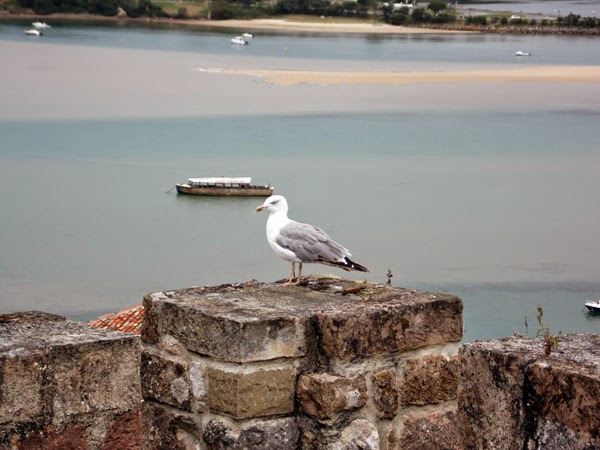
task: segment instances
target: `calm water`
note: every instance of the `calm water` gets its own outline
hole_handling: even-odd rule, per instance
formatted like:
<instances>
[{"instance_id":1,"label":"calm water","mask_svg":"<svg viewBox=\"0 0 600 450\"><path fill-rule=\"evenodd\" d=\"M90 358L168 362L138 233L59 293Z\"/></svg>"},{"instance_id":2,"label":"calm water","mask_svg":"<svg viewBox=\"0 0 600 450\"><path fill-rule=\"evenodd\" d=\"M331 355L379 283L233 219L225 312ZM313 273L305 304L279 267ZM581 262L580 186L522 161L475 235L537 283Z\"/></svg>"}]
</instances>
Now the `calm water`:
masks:
<instances>
[{"instance_id":1,"label":"calm water","mask_svg":"<svg viewBox=\"0 0 600 450\"><path fill-rule=\"evenodd\" d=\"M268 282L286 277L290 267L271 253L264 235L266 216L253 212L261 199L205 199L176 195L173 184L195 175L251 175L256 182L270 182L289 199L291 217L319 225L353 252L356 260L372 269L366 278L384 283L390 267L395 285L453 292L465 300L465 340L499 337L523 330L525 316L534 335L536 305L544 304L546 321L552 330L600 332L600 319L582 311L584 300L600 297L598 270L600 215L596 195L600 192L599 101L578 101L571 86L540 86L552 102L535 106L523 88L523 104L496 106L512 87L489 85L485 91L489 106L457 109L441 105L437 110L406 112L406 105L386 111L359 112L375 101L371 91L348 91L346 87L301 88L296 95L326 95L346 106L302 113L266 112L258 104L253 114L238 114L233 107L226 115L144 117L144 111L120 119L55 117L32 120L10 119L10 106L1 101L0 144L0 206L0 311L39 309L85 319L139 302L145 292L256 279ZM117 61L125 41L126 49L158 56L166 66L172 61L163 51L194 52L206 59L222 57L225 64L233 65L231 45L220 50L192 49L192 43L207 40L218 46L229 35L195 32L81 27L77 32L96 36L90 41L68 38L72 27L56 27L58 51L70 54L69 46L83 46L92 54L109 48ZM248 48L261 53L241 62L247 64L303 64L312 57L316 65L391 64L399 43L395 37L371 42L369 37L293 37L301 57L279 56L284 35L258 37ZM565 64L600 63L597 41L552 38L490 39L471 40L468 36L412 37L402 39L406 61L418 60L412 44L421 47L433 64L452 48L461 64L474 64L473 53L498 52L536 43L542 55L553 54L556 45L573 50L553 57ZM18 25L0 25L0 58L14 57L10 50L22 40ZM289 91L241 80L242 87L258 90L262 98L286 101ZM72 96L93 105L100 101L74 82ZM225 102L236 81L225 77L216 84ZM515 60L486 57L480 64L521 64ZM430 95L433 87L410 87L416 99ZM477 86L451 86L467 98ZM331 273L334 269L309 265L308 273ZM70 71L52 68L55 77L75 77ZM122 77L127 87L144 81L134 77ZM48 107L46 97L39 96L40 108ZM405 93L385 86L391 96ZM20 98L28 102L26 85ZM350 96L355 109L344 104Z\"/></svg>"},{"instance_id":2,"label":"calm water","mask_svg":"<svg viewBox=\"0 0 600 450\"><path fill-rule=\"evenodd\" d=\"M490 11L511 11L517 14L547 16L553 17L562 16L566 16L572 13L585 17L600 17L600 3L596 0L563 1L559 0L545 1L513 1L509 0L505 1L476 4L468 4L462 5L458 2L459 8L466 10L473 8L484 9Z\"/></svg>"}]
</instances>

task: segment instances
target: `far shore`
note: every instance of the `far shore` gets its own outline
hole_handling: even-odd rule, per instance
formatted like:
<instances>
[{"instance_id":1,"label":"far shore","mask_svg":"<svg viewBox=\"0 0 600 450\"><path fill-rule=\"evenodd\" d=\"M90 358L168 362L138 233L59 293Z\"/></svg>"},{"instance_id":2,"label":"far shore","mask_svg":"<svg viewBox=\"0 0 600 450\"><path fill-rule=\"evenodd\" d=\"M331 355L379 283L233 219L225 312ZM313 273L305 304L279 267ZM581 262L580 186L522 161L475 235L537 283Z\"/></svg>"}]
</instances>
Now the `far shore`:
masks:
<instances>
[{"instance_id":1,"label":"far shore","mask_svg":"<svg viewBox=\"0 0 600 450\"><path fill-rule=\"evenodd\" d=\"M34 14L0 15L0 19L22 19L41 20L47 22L54 20L111 21L124 21L136 23L170 23L187 26L233 29L278 31L322 33L388 34L435 34L478 33L475 31L444 30L415 27L396 26L372 22L368 23L332 23L316 17L314 22L303 22L281 19L228 20L189 20L165 18L126 18L99 16L88 14L70 14L58 13L44 16Z\"/></svg>"}]
</instances>

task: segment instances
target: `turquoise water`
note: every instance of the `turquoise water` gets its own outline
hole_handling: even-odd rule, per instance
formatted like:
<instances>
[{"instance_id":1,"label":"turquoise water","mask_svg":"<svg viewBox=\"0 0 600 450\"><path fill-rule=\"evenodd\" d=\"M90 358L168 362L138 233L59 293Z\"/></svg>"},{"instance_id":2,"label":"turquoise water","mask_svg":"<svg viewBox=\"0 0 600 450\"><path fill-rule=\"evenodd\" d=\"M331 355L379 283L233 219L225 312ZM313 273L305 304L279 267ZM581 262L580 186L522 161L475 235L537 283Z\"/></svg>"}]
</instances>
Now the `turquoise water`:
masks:
<instances>
[{"instance_id":1,"label":"turquoise water","mask_svg":"<svg viewBox=\"0 0 600 450\"><path fill-rule=\"evenodd\" d=\"M272 281L286 277L290 267L271 253L264 235L266 216L253 212L262 199L208 199L176 195L172 185L193 176L222 175L252 176L257 183L270 183L290 201L290 217L318 225L353 252L356 261L370 268L369 281L385 282L388 268L392 270L394 285L455 293L465 300L465 340L498 337L525 331L524 318L528 318L530 336L535 333L536 304L542 304L550 330L600 332L600 320L583 312L583 301L600 297L598 270L600 215L596 197L600 189L600 155L597 126L600 121L600 107L596 102L582 104L572 99L567 87L548 85L562 102L542 107L494 108L494 100L503 96L505 87L491 87L489 108L429 111L283 113L190 117L167 116L159 118L0 120L0 210L3 216L0 237L0 311L39 309L85 319L139 302L145 292L250 280ZM306 273L332 273L335 269L309 265ZM349 94L332 86L327 92L341 99ZM232 82L227 78L219 83L225 95ZM335 273L361 280L365 274ZM452 87L469 94L471 86ZM324 46L333 45L329 37L321 37Z\"/></svg>"}]
</instances>

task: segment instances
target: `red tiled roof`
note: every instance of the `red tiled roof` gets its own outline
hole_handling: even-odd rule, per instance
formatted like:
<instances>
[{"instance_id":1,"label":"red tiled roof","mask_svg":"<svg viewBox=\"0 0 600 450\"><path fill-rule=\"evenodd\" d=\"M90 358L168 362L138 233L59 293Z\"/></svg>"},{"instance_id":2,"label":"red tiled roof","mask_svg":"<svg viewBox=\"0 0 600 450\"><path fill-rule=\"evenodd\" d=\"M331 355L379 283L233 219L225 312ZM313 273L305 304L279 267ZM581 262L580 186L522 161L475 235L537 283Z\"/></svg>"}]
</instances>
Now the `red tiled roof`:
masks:
<instances>
[{"instance_id":1,"label":"red tiled roof","mask_svg":"<svg viewBox=\"0 0 600 450\"><path fill-rule=\"evenodd\" d=\"M114 313L109 313L89 322L91 326L101 329L105 329L111 331L128 332L137 334L141 334L141 329L144 311L143 304L138 304Z\"/></svg>"}]
</instances>

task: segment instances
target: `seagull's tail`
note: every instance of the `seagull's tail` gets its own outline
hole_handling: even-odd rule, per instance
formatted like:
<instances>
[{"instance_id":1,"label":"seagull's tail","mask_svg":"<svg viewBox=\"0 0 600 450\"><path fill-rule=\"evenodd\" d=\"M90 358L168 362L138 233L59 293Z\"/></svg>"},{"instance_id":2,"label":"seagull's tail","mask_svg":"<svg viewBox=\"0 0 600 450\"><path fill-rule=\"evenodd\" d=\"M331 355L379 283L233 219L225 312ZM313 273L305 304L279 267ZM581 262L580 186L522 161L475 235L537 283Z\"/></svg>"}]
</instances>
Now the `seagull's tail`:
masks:
<instances>
[{"instance_id":1,"label":"seagull's tail","mask_svg":"<svg viewBox=\"0 0 600 450\"><path fill-rule=\"evenodd\" d=\"M345 256L343 261L318 261L323 264L341 268L342 269L347 271L351 271L370 272L367 268L351 260Z\"/></svg>"}]
</instances>

